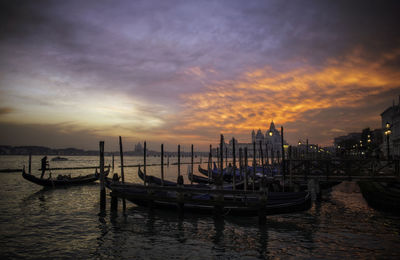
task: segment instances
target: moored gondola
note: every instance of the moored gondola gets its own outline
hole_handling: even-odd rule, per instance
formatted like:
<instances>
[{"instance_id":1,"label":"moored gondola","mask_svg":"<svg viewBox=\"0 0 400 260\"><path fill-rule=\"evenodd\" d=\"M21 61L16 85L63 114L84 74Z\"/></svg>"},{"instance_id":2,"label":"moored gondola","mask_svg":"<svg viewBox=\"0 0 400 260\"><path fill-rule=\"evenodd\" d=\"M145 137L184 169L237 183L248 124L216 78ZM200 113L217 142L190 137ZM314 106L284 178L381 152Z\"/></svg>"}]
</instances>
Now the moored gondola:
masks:
<instances>
[{"instance_id":1,"label":"moored gondola","mask_svg":"<svg viewBox=\"0 0 400 260\"><path fill-rule=\"evenodd\" d=\"M309 209L311 205L311 198L309 192L265 192L266 200L261 199L261 192L251 192L204 189L151 186L146 186L135 184L112 182L107 185L112 191L112 195L126 199L139 206L150 206L156 208L178 210L179 204L187 211L211 214L214 212L216 205L222 205L225 214L249 216L258 216L260 208L264 208L266 215L297 212ZM223 198L222 202L217 199L222 194Z\"/></svg>"},{"instance_id":2,"label":"moored gondola","mask_svg":"<svg viewBox=\"0 0 400 260\"><path fill-rule=\"evenodd\" d=\"M162 180L159 178L154 176L146 175L146 177L145 176L140 167L138 169L138 175L140 179L144 181L145 178L146 182L150 184L162 185ZM215 188L215 182L213 181L210 183L206 183L204 182L192 184L184 184L183 187L198 188L205 188L203 189ZM172 181L164 180L163 182L163 186L168 186L172 187L177 186L177 183ZM223 189L233 189L233 185L230 183L223 183L222 186ZM244 182L239 180L236 184L236 188L240 188L239 189L243 188ZM190 179L190 174L189 176L189 181Z\"/></svg>"}]
</instances>

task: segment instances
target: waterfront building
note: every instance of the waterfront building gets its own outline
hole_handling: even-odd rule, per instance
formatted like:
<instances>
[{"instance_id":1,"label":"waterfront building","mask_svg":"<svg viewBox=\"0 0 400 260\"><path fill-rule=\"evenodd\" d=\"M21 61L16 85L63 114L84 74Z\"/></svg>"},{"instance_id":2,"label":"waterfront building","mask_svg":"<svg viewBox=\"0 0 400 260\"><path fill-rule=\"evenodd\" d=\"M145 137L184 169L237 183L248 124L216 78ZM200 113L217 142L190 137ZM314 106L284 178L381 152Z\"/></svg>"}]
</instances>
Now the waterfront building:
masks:
<instances>
[{"instance_id":1,"label":"waterfront building","mask_svg":"<svg viewBox=\"0 0 400 260\"><path fill-rule=\"evenodd\" d=\"M398 158L400 157L400 95L399 97L399 104L395 106L395 102L393 100L393 105L388 108L383 112L381 113L381 117L382 131L383 141L382 150L385 156L387 156L389 151L390 156Z\"/></svg>"},{"instance_id":2,"label":"waterfront building","mask_svg":"<svg viewBox=\"0 0 400 260\"><path fill-rule=\"evenodd\" d=\"M144 152L142 144L139 142L134 146L134 153L139 154L143 154L143 150Z\"/></svg>"},{"instance_id":3,"label":"waterfront building","mask_svg":"<svg viewBox=\"0 0 400 260\"><path fill-rule=\"evenodd\" d=\"M260 150L260 141L261 143L262 149L264 157L266 156L266 147L268 147L268 154L270 158L273 151L275 159L279 155L281 158L282 149L281 136L280 131L276 129L274 122L272 121L270 125L269 129L266 130L264 135L261 129L258 129L257 134L254 129L251 134L251 142L247 143L239 143L235 138L235 147L237 156L240 148L244 150L246 146L247 147L249 159L253 157L253 142L256 142L256 156L259 156ZM229 156L232 156L233 143L231 139L227 145L228 151ZM286 144L285 140L283 144Z\"/></svg>"}]
</instances>

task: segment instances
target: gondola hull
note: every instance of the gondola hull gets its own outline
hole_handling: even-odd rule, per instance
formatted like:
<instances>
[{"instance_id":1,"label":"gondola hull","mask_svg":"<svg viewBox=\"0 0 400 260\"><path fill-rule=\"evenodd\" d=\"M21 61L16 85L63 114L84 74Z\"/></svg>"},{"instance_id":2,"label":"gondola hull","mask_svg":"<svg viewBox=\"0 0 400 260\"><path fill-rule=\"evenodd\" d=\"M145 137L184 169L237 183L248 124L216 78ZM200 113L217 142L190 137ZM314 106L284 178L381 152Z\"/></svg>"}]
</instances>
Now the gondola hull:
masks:
<instances>
[{"instance_id":1,"label":"gondola hull","mask_svg":"<svg viewBox=\"0 0 400 260\"><path fill-rule=\"evenodd\" d=\"M82 185L94 182L99 179L99 175L98 173L90 174L85 176L73 177L69 178L51 179L42 179L35 176L31 174L26 173L24 169L22 172L22 177L27 180L38 185L46 187L60 187L71 186ZM104 174L107 175L109 170Z\"/></svg>"},{"instance_id":2,"label":"gondola hull","mask_svg":"<svg viewBox=\"0 0 400 260\"><path fill-rule=\"evenodd\" d=\"M159 178L154 176L146 175L146 177L145 176L140 167L138 169L138 177L144 181L146 179L146 183L151 184L173 187L177 187L177 183L165 180L163 181ZM194 188L204 188L206 189L211 188L214 183L208 183L208 180L207 182L203 182L194 184L186 184L182 185L185 187ZM236 188L241 190L244 186L244 182L243 181L239 182L239 180L236 184ZM224 189L233 189L233 185L228 183L224 183L223 186ZM189 174L189 178L190 180L190 176Z\"/></svg>"},{"instance_id":3,"label":"gondola hull","mask_svg":"<svg viewBox=\"0 0 400 260\"><path fill-rule=\"evenodd\" d=\"M222 206L224 214L248 216L258 216L261 207L264 209L266 215L289 213L301 211L309 209L311 205L311 198L309 192L303 192L269 193L266 202L260 202L257 196L247 196L237 195L233 196L225 195L223 201L218 201L215 196L206 193L202 194L185 195L183 202L178 193L174 191L150 191L145 186L132 184L111 183L107 186L112 190L112 195L118 197L125 198L135 204L141 206L148 206L163 209L176 210L182 207L186 211L210 214L214 213L216 204Z\"/></svg>"}]
</instances>

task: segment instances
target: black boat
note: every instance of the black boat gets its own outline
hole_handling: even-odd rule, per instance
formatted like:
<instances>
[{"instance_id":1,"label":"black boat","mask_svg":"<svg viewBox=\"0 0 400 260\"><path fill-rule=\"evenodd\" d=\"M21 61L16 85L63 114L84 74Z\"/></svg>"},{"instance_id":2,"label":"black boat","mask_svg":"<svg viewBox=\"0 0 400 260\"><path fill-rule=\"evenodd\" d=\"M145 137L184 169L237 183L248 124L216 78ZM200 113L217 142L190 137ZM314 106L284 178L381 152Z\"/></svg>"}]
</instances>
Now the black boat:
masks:
<instances>
[{"instance_id":1,"label":"black boat","mask_svg":"<svg viewBox=\"0 0 400 260\"><path fill-rule=\"evenodd\" d=\"M138 167L138 175L140 179L144 181L144 179L146 179L146 183L160 185L163 183L163 186L168 186L172 187L177 186L177 183L172 181L164 180L162 182L161 178L155 177L156 176L147 175L145 176L140 167ZM191 186L194 186L195 186L199 188L207 188L208 186L204 184L196 184ZM185 186L189 186L191 185L183 185Z\"/></svg>"},{"instance_id":2,"label":"black boat","mask_svg":"<svg viewBox=\"0 0 400 260\"><path fill-rule=\"evenodd\" d=\"M97 173L97 168L95 173L83 176L71 177L68 175L59 175L55 178L39 178L31 174L25 172L25 167L22 172L22 177L27 180L36 184L39 185L46 187L60 187L71 186L87 184L95 181L99 179L99 173ZM110 168L105 172L105 176L107 176L110 170Z\"/></svg>"},{"instance_id":3,"label":"black boat","mask_svg":"<svg viewBox=\"0 0 400 260\"><path fill-rule=\"evenodd\" d=\"M204 182L193 184L184 184L183 187L198 188L210 189L215 187L214 182L210 183L206 182L208 183ZM160 178L153 176L146 175L146 182L150 184L162 185L162 181ZM177 183L175 182L164 180L163 182L163 186L168 186L173 187L177 186ZM140 179L144 181L145 177L145 176L140 167L138 169L138 175ZM230 183L224 183L222 186L223 189L233 189L233 185ZM244 186L244 182L242 181L236 183L236 188L241 190ZM189 175L189 181L190 179L190 173Z\"/></svg>"},{"instance_id":4,"label":"black boat","mask_svg":"<svg viewBox=\"0 0 400 260\"><path fill-rule=\"evenodd\" d=\"M198 167L198 171L202 174L207 177L210 176L211 179L215 180L220 178L220 173L217 168L216 169L214 165L214 169L210 169L210 172L206 169L201 168L200 164ZM232 175L230 174L225 174L226 171L224 169L223 176L223 180L228 182L232 181ZM238 176L237 179L240 179L240 176Z\"/></svg>"},{"instance_id":5,"label":"black boat","mask_svg":"<svg viewBox=\"0 0 400 260\"><path fill-rule=\"evenodd\" d=\"M400 215L400 182L396 181L388 183L386 182L361 181L360 181L359 180L358 184L361 190L363 196L369 205L374 208L382 211L389 212L393 214Z\"/></svg>"},{"instance_id":6,"label":"black boat","mask_svg":"<svg viewBox=\"0 0 400 260\"><path fill-rule=\"evenodd\" d=\"M125 198L135 204L141 206L150 206L158 208L177 210L183 194L185 194L183 198L184 202L182 206L184 210L195 212L211 214L214 212L217 201L217 191L209 189L165 187L153 186L147 187L139 184L112 182L106 186L111 189L114 196ZM232 194L224 193L222 203L225 214L249 216L258 216L260 207L264 207L266 215L289 213L306 210L311 207L311 195L307 192L271 192L267 193L267 200L263 201L259 199L259 192L238 194L237 192Z\"/></svg>"},{"instance_id":7,"label":"black boat","mask_svg":"<svg viewBox=\"0 0 400 260\"><path fill-rule=\"evenodd\" d=\"M68 158L58 156L53 158L52 157L51 161L68 161Z\"/></svg>"},{"instance_id":8,"label":"black boat","mask_svg":"<svg viewBox=\"0 0 400 260\"><path fill-rule=\"evenodd\" d=\"M188 174L188 179L193 182L197 183L206 184L213 184L214 182L214 180L206 178L206 177L199 176L191 173Z\"/></svg>"}]
</instances>

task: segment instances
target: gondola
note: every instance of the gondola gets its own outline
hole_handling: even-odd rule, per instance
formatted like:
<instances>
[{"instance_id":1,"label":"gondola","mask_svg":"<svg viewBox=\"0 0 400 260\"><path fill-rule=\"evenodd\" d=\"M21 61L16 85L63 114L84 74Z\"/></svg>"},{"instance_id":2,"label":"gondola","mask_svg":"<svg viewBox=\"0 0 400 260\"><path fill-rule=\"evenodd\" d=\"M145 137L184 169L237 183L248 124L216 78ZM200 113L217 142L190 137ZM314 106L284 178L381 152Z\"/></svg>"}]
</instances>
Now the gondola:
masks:
<instances>
[{"instance_id":1,"label":"gondola","mask_svg":"<svg viewBox=\"0 0 400 260\"><path fill-rule=\"evenodd\" d=\"M358 184L361 190L363 196L369 205L375 209L391 213L396 215L400 215L400 184L398 181L389 183L385 182L362 181L358 181Z\"/></svg>"},{"instance_id":2,"label":"gondola","mask_svg":"<svg viewBox=\"0 0 400 260\"><path fill-rule=\"evenodd\" d=\"M209 179L205 177L199 176L190 172L188 174L188 179L193 182L195 183L204 184L215 185L216 181L215 179ZM244 189L244 180L241 180L237 179L235 185L236 185L236 189ZM228 186L233 183L229 182Z\"/></svg>"},{"instance_id":3,"label":"gondola","mask_svg":"<svg viewBox=\"0 0 400 260\"><path fill-rule=\"evenodd\" d=\"M219 179L221 174L219 170L214 165L214 168L210 170L210 178L214 180ZM232 174L228 173L226 173L226 169L224 169L222 175L223 173L223 180L228 182L232 181ZM198 167L198 171L202 174L207 177L209 176L209 171L205 169L201 168L200 164ZM237 174L237 179L240 179L240 176L238 170L236 170Z\"/></svg>"},{"instance_id":4,"label":"gondola","mask_svg":"<svg viewBox=\"0 0 400 260\"><path fill-rule=\"evenodd\" d=\"M189 184L184 184L183 187L196 188L201 188L206 189L215 188L214 182L210 183L201 182L203 183ZM146 175L146 182L150 184L161 185L162 185L162 180L159 178L154 176ZM177 186L177 183L175 182L164 180L163 185L172 187ZM144 181L145 177L145 176L140 167L138 169L138 175L140 179ZM232 189L233 185L230 183L224 183L222 186L223 189ZM241 189L242 189L244 185L243 181L239 182L239 180L236 184L236 188Z\"/></svg>"},{"instance_id":5,"label":"gondola","mask_svg":"<svg viewBox=\"0 0 400 260\"><path fill-rule=\"evenodd\" d=\"M237 194L233 195L224 195L222 204L225 214L248 216L258 216L260 207L264 207L266 215L289 213L306 210L311 207L311 198L309 192L269 192L267 195L267 200L263 202L259 200L257 193L241 195ZM179 202L182 198L172 187L157 188L150 193L148 188L142 185L116 182L113 182L106 185L111 189L114 196L125 198L135 204L141 206L150 206L163 209L177 210ZM215 193L211 193L206 190L200 189L199 190L187 188L187 192L192 195L185 194L184 199L184 203L181 205L185 211L187 211L210 214L214 213L216 200Z\"/></svg>"},{"instance_id":6,"label":"gondola","mask_svg":"<svg viewBox=\"0 0 400 260\"><path fill-rule=\"evenodd\" d=\"M68 158L58 156L53 158L52 157L51 161L68 161Z\"/></svg>"},{"instance_id":7,"label":"gondola","mask_svg":"<svg viewBox=\"0 0 400 260\"><path fill-rule=\"evenodd\" d=\"M214 180L206 178L206 177L199 176L194 174L189 173L188 175L188 179L193 182L197 183L208 184L213 184L214 182Z\"/></svg>"},{"instance_id":8,"label":"gondola","mask_svg":"<svg viewBox=\"0 0 400 260\"><path fill-rule=\"evenodd\" d=\"M71 177L67 175L59 175L55 178L39 178L31 174L25 172L25 167L22 171L22 177L27 180L36 184L39 185L46 187L61 187L70 186L81 185L91 183L99 179L99 173L97 173L97 168L95 173L83 176ZM107 168L109 169L105 171L105 176L107 176L111 168Z\"/></svg>"},{"instance_id":9,"label":"gondola","mask_svg":"<svg viewBox=\"0 0 400 260\"><path fill-rule=\"evenodd\" d=\"M265 175L270 177L279 175L279 167L273 166L265 166L264 168L260 166L256 166L256 179L261 176ZM226 168L222 170L223 178L226 181L232 181L233 176L232 172L232 168L228 168L227 170ZM218 177L221 173L220 169L216 167L215 162L214 163L214 167L210 172L211 176L210 177L214 179ZM243 179L245 176L244 170L241 174L240 169L235 169L236 179ZM207 169L203 169L199 164L198 169L198 171L203 175L208 177L209 174ZM248 176L252 178L253 171L253 167L249 166L247 168Z\"/></svg>"},{"instance_id":10,"label":"gondola","mask_svg":"<svg viewBox=\"0 0 400 260\"><path fill-rule=\"evenodd\" d=\"M144 181L146 178L146 183L158 185L168 186L172 187L177 186L177 183L175 182L170 181L166 180L162 180L164 181L162 182L161 178L155 177L156 176L147 175L145 176L139 165L138 170L138 175L140 179ZM208 186L204 184L197 184L193 186L196 186L200 188L205 188ZM183 186L187 186L189 185L185 185Z\"/></svg>"}]
</instances>

